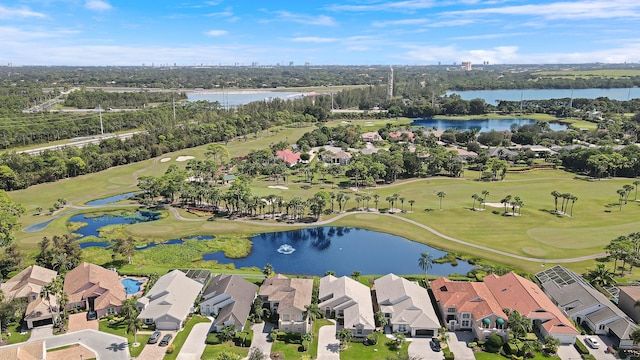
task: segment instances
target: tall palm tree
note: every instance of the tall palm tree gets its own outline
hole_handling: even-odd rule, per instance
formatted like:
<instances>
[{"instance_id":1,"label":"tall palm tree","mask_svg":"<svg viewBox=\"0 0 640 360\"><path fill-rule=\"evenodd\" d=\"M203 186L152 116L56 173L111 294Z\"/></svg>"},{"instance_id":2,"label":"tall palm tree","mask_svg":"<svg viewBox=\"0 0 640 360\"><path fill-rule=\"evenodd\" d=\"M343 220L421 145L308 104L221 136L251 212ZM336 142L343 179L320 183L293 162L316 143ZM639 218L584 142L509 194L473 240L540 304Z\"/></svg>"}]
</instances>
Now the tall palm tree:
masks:
<instances>
[{"instance_id":1,"label":"tall palm tree","mask_svg":"<svg viewBox=\"0 0 640 360\"><path fill-rule=\"evenodd\" d=\"M142 320L136 317L132 318L128 318L130 319L127 321L127 333L132 333L134 337L134 344L138 343L137 342L137 332L142 329Z\"/></svg>"},{"instance_id":2,"label":"tall palm tree","mask_svg":"<svg viewBox=\"0 0 640 360\"><path fill-rule=\"evenodd\" d=\"M612 286L616 284L616 281L614 277L614 273L610 270L606 268L605 264L598 263L594 269L590 269L585 276L585 277L592 285L597 286Z\"/></svg>"},{"instance_id":3,"label":"tall palm tree","mask_svg":"<svg viewBox=\"0 0 640 360\"><path fill-rule=\"evenodd\" d=\"M635 180L633 183L633 184L635 187L635 193L634 200L637 201L638 185L640 184L640 180Z\"/></svg>"},{"instance_id":4,"label":"tall palm tree","mask_svg":"<svg viewBox=\"0 0 640 360\"><path fill-rule=\"evenodd\" d=\"M317 303L312 303L308 305L305 305L305 310L304 314L307 319L311 322L315 321L315 320L320 318L322 315L321 309L319 307Z\"/></svg>"},{"instance_id":5,"label":"tall palm tree","mask_svg":"<svg viewBox=\"0 0 640 360\"><path fill-rule=\"evenodd\" d=\"M399 199L401 202L401 212L405 213L404 212L404 201L407 199L404 197L400 197Z\"/></svg>"},{"instance_id":6,"label":"tall palm tree","mask_svg":"<svg viewBox=\"0 0 640 360\"><path fill-rule=\"evenodd\" d=\"M446 195L447 194L443 191L440 191L436 194L439 198L439 209L442 210L442 200Z\"/></svg>"},{"instance_id":7,"label":"tall palm tree","mask_svg":"<svg viewBox=\"0 0 640 360\"><path fill-rule=\"evenodd\" d=\"M374 194L373 196L375 205L376 207L376 211L378 211L378 206L380 195L378 194Z\"/></svg>"},{"instance_id":8,"label":"tall palm tree","mask_svg":"<svg viewBox=\"0 0 640 360\"><path fill-rule=\"evenodd\" d=\"M634 345L640 344L640 327L638 327L630 334L630 338L631 338Z\"/></svg>"},{"instance_id":9,"label":"tall palm tree","mask_svg":"<svg viewBox=\"0 0 640 360\"><path fill-rule=\"evenodd\" d=\"M416 201L412 199L408 201L410 205L410 211L413 212L413 206L415 202Z\"/></svg>"},{"instance_id":10,"label":"tall palm tree","mask_svg":"<svg viewBox=\"0 0 640 360\"><path fill-rule=\"evenodd\" d=\"M423 252L425 253L421 253L421 255L419 259L418 264L420 267L425 273L425 279L426 281L428 271L432 268L433 263L433 259L431 255L427 252Z\"/></svg>"},{"instance_id":11,"label":"tall palm tree","mask_svg":"<svg viewBox=\"0 0 640 360\"><path fill-rule=\"evenodd\" d=\"M570 217L572 217L572 215L574 204L578 199L578 197L574 195L571 195L569 200L571 200L571 206L570 213Z\"/></svg>"},{"instance_id":12,"label":"tall palm tree","mask_svg":"<svg viewBox=\"0 0 640 360\"><path fill-rule=\"evenodd\" d=\"M485 203L484 208L486 208L486 197L491 193L487 190L484 190L481 192L482 196L482 202L484 205Z\"/></svg>"},{"instance_id":13,"label":"tall palm tree","mask_svg":"<svg viewBox=\"0 0 640 360\"><path fill-rule=\"evenodd\" d=\"M512 198L512 196L511 195L507 195L500 201L503 205L504 203L504 212L506 215L507 211L507 206L509 205Z\"/></svg>"},{"instance_id":14,"label":"tall palm tree","mask_svg":"<svg viewBox=\"0 0 640 360\"><path fill-rule=\"evenodd\" d=\"M473 193L471 197L473 200L472 210L475 210L475 204L476 200L479 200L479 198L478 194Z\"/></svg>"},{"instance_id":15,"label":"tall palm tree","mask_svg":"<svg viewBox=\"0 0 640 360\"><path fill-rule=\"evenodd\" d=\"M341 348L345 349L348 342L353 338L353 334L350 330L346 328L343 328L337 332L337 336L340 342L340 344Z\"/></svg>"},{"instance_id":16,"label":"tall palm tree","mask_svg":"<svg viewBox=\"0 0 640 360\"><path fill-rule=\"evenodd\" d=\"M615 192L619 195L619 211L621 211L623 202L626 192L624 189L619 189Z\"/></svg>"},{"instance_id":17,"label":"tall palm tree","mask_svg":"<svg viewBox=\"0 0 640 360\"><path fill-rule=\"evenodd\" d=\"M555 213L558 213L558 197L562 196L561 195L558 191L554 190L551 193L551 194L554 198L555 208Z\"/></svg>"},{"instance_id":18,"label":"tall palm tree","mask_svg":"<svg viewBox=\"0 0 640 360\"><path fill-rule=\"evenodd\" d=\"M354 270L351 274L351 278L352 278L357 281L361 275L361 272L357 270Z\"/></svg>"},{"instance_id":19,"label":"tall palm tree","mask_svg":"<svg viewBox=\"0 0 640 360\"><path fill-rule=\"evenodd\" d=\"M532 330L532 321L525 316L521 314L516 310L508 309L503 309L504 313L508 315L508 327L513 335L514 335L514 339L520 339L527 335L526 334Z\"/></svg>"},{"instance_id":20,"label":"tall palm tree","mask_svg":"<svg viewBox=\"0 0 640 360\"><path fill-rule=\"evenodd\" d=\"M626 184L622 186L625 191L625 203L626 205L628 201L628 197L631 191L634 190L634 186L632 185Z\"/></svg>"}]
</instances>

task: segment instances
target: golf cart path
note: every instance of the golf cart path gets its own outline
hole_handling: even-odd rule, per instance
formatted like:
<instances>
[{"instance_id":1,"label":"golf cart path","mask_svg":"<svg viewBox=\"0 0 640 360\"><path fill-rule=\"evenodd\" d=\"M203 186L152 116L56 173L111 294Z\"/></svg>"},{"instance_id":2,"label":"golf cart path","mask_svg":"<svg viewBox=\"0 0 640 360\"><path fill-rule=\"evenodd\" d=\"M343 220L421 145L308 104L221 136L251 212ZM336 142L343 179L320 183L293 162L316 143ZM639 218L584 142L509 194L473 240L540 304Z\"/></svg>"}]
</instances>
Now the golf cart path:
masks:
<instances>
[{"instance_id":1,"label":"golf cart path","mask_svg":"<svg viewBox=\"0 0 640 360\"><path fill-rule=\"evenodd\" d=\"M421 228L443 239L456 243L513 258L532 262L543 263L549 262L552 263L570 263L596 259L607 256L607 253L601 253L572 258L550 259L543 259L523 256L464 241L441 233L430 227L415 221L393 214L373 213L376 215L392 217L399 220L404 221ZM352 212L346 212L329 219L313 223L312 226L318 226L330 224L347 216L359 214L372 214L371 212L363 211L356 211ZM282 227L297 227L304 226L304 224L271 223L267 224L261 222L248 220L236 219L231 221L241 222L256 225ZM178 220L187 221L206 221L206 219L189 219L181 216L176 208L171 207L170 210Z\"/></svg>"}]
</instances>

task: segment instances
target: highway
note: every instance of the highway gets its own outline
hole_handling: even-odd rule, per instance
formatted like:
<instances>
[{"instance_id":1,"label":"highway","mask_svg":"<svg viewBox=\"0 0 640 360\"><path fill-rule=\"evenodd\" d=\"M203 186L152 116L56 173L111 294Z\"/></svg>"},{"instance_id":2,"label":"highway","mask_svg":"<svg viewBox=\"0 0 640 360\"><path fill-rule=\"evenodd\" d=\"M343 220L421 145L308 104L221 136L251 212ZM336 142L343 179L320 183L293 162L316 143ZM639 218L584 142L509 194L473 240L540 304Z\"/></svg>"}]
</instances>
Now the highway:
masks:
<instances>
[{"instance_id":1,"label":"highway","mask_svg":"<svg viewBox=\"0 0 640 360\"><path fill-rule=\"evenodd\" d=\"M135 131L121 134L113 134L113 133L80 138L76 139L72 139L65 143L61 144L45 146L27 150L17 151L17 153L24 153L32 155L38 155L43 152L47 150L56 150L63 149L67 147L76 147L80 148L90 144L98 144L102 140L116 137L122 140L130 138L136 134L147 132L145 131Z\"/></svg>"}]
</instances>

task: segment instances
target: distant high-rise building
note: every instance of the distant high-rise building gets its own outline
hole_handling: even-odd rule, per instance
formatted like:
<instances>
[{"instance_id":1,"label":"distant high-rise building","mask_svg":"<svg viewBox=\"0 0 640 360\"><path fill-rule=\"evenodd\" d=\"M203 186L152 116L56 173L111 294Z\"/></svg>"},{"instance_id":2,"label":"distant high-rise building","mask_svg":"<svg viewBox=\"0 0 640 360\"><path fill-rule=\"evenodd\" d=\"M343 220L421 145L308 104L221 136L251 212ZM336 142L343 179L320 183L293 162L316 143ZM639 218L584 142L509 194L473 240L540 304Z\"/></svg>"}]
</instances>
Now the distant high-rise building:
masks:
<instances>
[{"instance_id":1,"label":"distant high-rise building","mask_svg":"<svg viewBox=\"0 0 640 360\"><path fill-rule=\"evenodd\" d=\"M463 70L467 71L471 71L472 69L472 63L470 62L461 62Z\"/></svg>"},{"instance_id":2,"label":"distant high-rise building","mask_svg":"<svg viewBox=\"0 0 640 360\"><path fill-rule=\"evenodd\" d=\"M391 67L389 68L388 77L388 86L387 90L388 92L387 96L388 100L391 100L393 98L394 84L394 75L393 68Z\"/></svg>"}]
</instances>

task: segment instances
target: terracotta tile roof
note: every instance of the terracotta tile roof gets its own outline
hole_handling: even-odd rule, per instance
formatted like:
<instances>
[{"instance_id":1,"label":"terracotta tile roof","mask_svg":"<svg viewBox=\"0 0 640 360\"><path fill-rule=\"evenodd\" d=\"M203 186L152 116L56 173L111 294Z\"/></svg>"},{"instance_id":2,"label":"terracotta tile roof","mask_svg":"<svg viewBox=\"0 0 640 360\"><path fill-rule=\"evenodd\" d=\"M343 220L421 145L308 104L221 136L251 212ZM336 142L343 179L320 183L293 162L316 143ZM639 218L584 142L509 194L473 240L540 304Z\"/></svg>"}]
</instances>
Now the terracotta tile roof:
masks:
<instances>
[{"instance_id":1,"label":"terracotta tile roof","mask_svg":"<svg viewBox=\"0 0 640 360\"><path fill-rule=\"evenodd\" d=\"M300 160L301 153L299 152L294 153L289 149L284 149L286 150L281 150L276 152L276 156L281 159L286 163L290 165L298 163Z\"/></svg>"},{"instance_id":2,"label":"terracotta tile roof","mask_svg":"<svg viewBox=\"0 0 640 360\"><path fill-rule=\"evenodd\" d=\"M260 288L259 295L267 298L267 302L279 302L278 310L284 310L294 306L297 310L305 311L305 305L311 304L313 287L313 279L300 279L296 278L292 279L288 278L278 273L276 276L268 278Z\"/></svg>"},{"instance_id":3,"label":"terracotta tile roof","mask_svg":"<svg viewBox=\"0 0 640 360\"><path fill-rule=\"evenodd\" d=\"M121 306L126 297L124 287L115 271L108 270L100 266L84 262L67 273L64 282L64 291L68 294L70 305L81 301L91 297L95 297L94 309L101 310L113 306Z\"/></svg>"},{"instance_id":4,"label":"terracotta tile roof","mask_svg":"<svg viewBox=\"0 0 640 360\"><path fill-rule=\"evenodd\" d=\"M503 319L507 319L507 317L497 300L484 283L480 282L472 282L454 281L443 277L430 282L431 288L437 301L445 307L456 307L458 312L470 312L473 318L477 320L493 314Z\"/></svg>"}]
</instances>

